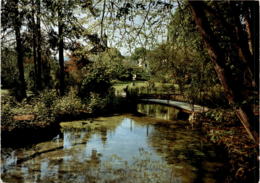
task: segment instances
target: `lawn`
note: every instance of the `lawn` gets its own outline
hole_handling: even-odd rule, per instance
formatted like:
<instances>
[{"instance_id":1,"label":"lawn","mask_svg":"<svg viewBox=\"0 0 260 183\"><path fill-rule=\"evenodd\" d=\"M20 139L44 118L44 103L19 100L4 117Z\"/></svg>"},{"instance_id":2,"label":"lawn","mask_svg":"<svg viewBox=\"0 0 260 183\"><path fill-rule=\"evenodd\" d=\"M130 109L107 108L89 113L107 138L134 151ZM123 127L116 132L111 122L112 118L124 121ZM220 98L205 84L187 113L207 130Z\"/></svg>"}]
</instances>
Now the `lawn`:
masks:
<instances>
[{"instance_id":1,"label":"lawn","mask_svg":"<svg viewBox=\"0 0 260 183\"><path fill-rule=\"evenodd\" d=\"M128 85L128 89L130 90L139 89L139 92L143 94L166 94L173 93L178 87L177 85L170 83L164 83L156 82L152 84L147 81L133 81L135 82L131 82L117 83L112 86L114 87L116 93L124 92L124 90Z\"/></svg>"}]
</instances>

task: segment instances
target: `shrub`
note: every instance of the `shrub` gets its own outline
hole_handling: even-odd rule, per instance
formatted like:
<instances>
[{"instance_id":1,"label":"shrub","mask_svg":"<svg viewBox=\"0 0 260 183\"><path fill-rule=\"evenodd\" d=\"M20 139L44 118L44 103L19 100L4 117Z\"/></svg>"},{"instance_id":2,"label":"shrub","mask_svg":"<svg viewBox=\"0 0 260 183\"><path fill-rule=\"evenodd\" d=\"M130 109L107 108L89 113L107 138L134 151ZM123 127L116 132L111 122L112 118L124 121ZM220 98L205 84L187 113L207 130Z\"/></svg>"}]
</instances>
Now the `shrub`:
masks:
<instances>
[{"instance_id":1,"label":"shrub","mask_svg":"<svg viewBox=\"0 0 260 183\"><path fill-rule=\"evenodd\" d=\"M37 101L39 102L35 103L33 110L33 112L36 116L36 120L38 121L42 121L42 120L46 121L50 121L52 120L51 116L52 117L50 108L47 108L43 101Z\"/></svg>"},{"instance_id":2,"label":"shrub","mask_svg":"<svg viewBox=\"0 0 260 183\"><path fill-rule=\"evenodd\" d=\"M43 91L40 95L40 99L48 109L49 108L53 105L54 102L58 97L55 90L47 90Z\"/></svg>"},{"instance_id":3,"label":"shrub","mask_svg":"<svg viewBox=\"0 0 260 183\"><path fill-rule=\"evenodd\" d=\"M107 103L106 99L101 97L100 94L91 92L90 95L88 103L88 107L92 113L98 113L105 108Z\"/></svg>"},{"instance_id":4,"label":"shrub","mask_svg":"<svg viewBox=\"0 0 260 183\"><path fill-rule=\"evenodd\" d=\"M82 102L80 98L78 97L76 93L77 93L76 90L72 89L73 90L70 90L68 94L63 97L59 98L58 99L54 101L52 109L55 116L67 114L71 114L75 115L79 114L82 110L86 109L86 107Z\"/></svg>"},{"instance_id":5,"label":"shrub","mask_svg":"<svg viewBox=\"0 0 260 183\"><path fill-rule=\"evenodd\" d=\"M93 93L97 93L101 95L105 95L111 87L112 85L110 80L110 76L108 72L107 73L107 68L103 66L98 66L100 67L95 67L90 69L88 74L86 74L86 75L82 82L79 93L82 98L87 97L89 97L91 92Z\"/></svg>"},{"instance_id":6,"label":"shrub","mask_svg":"<svg viewBox=\"0 0 260 183\"><path fill-rule=\"evenodd\" d=\"M212 120L216 123L223 123L227 125L229 124L238 122L239 120L236 115L234 111L231 109L222 109L218 108L216 109L212 109L208 111L205 113L205 117L207 117L207 118Z\"/></svg>"},{"instance_id":7,"label":"shrub","mask_svg":"<svg viewBox=\"0 0 260 183\"><path fill-rule=\"evenodd\" d=\"M13 114L11 110L12 108L10 103L6 102L2 103L4 102L1 102L1 121L2 125L9 124L12 120Z\"/></svg>"}]
</instances>

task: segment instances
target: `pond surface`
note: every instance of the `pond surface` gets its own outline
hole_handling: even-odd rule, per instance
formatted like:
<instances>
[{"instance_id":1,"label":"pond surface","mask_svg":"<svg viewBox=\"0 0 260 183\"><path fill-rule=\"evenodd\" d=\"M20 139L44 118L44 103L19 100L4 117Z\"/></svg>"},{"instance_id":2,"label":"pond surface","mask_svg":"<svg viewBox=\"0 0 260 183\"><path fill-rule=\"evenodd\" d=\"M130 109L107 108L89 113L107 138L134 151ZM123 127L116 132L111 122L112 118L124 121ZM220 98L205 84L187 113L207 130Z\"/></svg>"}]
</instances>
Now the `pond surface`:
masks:
<instances>
[{"instance_id":1,"label":"pond surface","mask_svg":"<svg viewBox=\"0 0 260 183\"><path fill-rule=\"evenodd\" d=\"M4 182L13 183L50 183L54 182L61 183L124 183L150 183L154 182L161 183L207 183L222 182L224 168L224 164L216 150L213 144L208 143L206 139L198 131L187 128L188 123L184 121L172 120L163 120L171 118L162 117L163 119L153 117L143 116L143 117L127 114L108 117L100 117L95 119L83 121L67 122L61 123L62 132L51 140L36 144L29 147L16 149L12 148L2 148L1 167L2 178Z\"/></svg>"},{"instance_id":2,"label":"pond surface","mask_svg":"<svg viewBox=\"0 0 260 183\"><path fill-rule=\"evenodd\" d=\"M148 116L157 118L167 120L177 120L179 117L181 112L180 110L176 108L163 105L157 104L153 104L141 103L137 105L137 111L141 113L146 114ZM187 115L188 117L188 114Z\"/></svg>"}]
</instances>

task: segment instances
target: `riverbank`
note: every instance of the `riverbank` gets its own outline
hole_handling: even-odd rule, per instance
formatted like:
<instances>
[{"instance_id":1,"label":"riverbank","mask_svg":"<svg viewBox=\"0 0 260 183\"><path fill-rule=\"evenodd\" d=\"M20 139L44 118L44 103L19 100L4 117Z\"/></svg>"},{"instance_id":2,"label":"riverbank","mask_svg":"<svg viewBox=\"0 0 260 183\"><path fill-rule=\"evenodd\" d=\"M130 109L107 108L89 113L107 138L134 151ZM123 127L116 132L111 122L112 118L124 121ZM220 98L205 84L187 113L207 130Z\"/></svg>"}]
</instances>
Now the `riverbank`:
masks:
<instances>
[{"instance_id":1,"label":"riverbank","mask_svg":"<svg viewBox=\"0 0 260 183\"><path fill-rule=\"evenodd\" d=\"M134 103L125 98L119 97L115 97L112 93L104 97L93 94L86 100L82 100L76 95L75 91L71 91L63 97L60 97L56 95L55 91L49 90L51 91L46 91L37 96L34 96L26 99L21 102L17 102L12 96L8 95L2 96L1 105L2 109L1 114L1 140L2 146L19 146L28 143L28 144L38 142L45 137L57 132L59 129L59 123L62 121L71 121L97 117L102 115L105 116L114 113L133 112L135 108Z\"/></svg>"},{"instance_id":2,"label":"riverbank","mask_svg":"<svg viewBox=\"0 0 260 183\"><path fill-rule=\"evenodd\" d=\"M258 145L253 142L248 136L244 128L234 117L230 116L231 111L228 111L223 114L223 119L220 121L214 121L209 117L205 117L200 118L200 128L205 134L209 140L225 151L228 156L227 158L229 165L228 171L229 169L228 177L226 178L226 182L245 183L249 182L252 183L258 183L259 179L259 149Z\"/></svg>"}]
</instances>

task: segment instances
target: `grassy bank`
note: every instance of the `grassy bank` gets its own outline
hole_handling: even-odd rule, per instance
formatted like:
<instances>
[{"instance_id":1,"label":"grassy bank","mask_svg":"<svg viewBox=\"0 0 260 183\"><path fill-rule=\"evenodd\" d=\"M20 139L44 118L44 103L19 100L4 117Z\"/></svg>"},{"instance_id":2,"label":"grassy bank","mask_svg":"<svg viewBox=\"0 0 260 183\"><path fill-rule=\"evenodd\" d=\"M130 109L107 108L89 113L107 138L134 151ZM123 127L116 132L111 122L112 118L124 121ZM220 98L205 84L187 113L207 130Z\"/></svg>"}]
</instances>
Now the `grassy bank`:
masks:
<instances>
[{"instance_id":1,"label":"grassy bank","mask_svg":"<svg viewBox=\"0 0 260 183\"><path fill-rule=\"evenodd\" d=\"M137 90L139 95L146 94L158 94L156 95L165 94L174 93L178 88L178 86L174 84L170 83L151 82L149 81L135 81L131 82L122 82L114 84L113 87L115 88L115 92L117 93L124 92L126 88L130 91L134 91Z\"/></svg>"}]
</instances>

